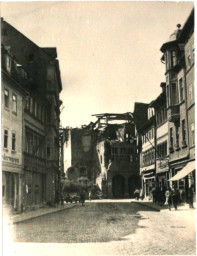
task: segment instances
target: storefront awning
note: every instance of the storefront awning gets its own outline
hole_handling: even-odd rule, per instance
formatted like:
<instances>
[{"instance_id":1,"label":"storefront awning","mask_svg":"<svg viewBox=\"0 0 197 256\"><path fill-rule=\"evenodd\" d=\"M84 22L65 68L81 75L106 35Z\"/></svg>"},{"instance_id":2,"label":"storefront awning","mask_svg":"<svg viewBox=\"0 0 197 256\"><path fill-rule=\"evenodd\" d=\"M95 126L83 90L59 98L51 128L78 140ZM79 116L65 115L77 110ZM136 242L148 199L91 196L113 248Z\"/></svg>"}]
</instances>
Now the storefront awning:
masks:
<instances>
[{"instance_id":1,"label":"storefront awning","mask_svg":"<svg viewBox=\"0 0 197 256\"><path fill-rule=\"evenodd\" d=\"M190 173L195 170L195 161L190 161L192 162L187 163L185 167L174 176L168 180L172 181L176 181L182 179Z\"/></svg>"}]
</instances>

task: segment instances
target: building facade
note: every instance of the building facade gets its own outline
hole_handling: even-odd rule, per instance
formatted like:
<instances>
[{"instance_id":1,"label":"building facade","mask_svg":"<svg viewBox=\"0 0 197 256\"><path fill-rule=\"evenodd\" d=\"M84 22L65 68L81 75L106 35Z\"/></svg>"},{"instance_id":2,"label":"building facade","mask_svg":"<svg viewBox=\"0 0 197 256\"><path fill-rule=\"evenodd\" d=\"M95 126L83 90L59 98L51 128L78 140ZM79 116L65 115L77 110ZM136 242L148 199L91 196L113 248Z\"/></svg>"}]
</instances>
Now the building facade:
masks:
<instances>
[{"instance_id":1,"label":"building facade","mask_svg":"<svg viewBox=\"0 0 197 256\"><path fill-rule=\"evenodd\" d=\"M39 206L45 203L54 203L56 193L60 186L59 153L59 121L61 101L59 99L59 94L62 89L59 65L57 58L56 48L41 48L8 23L2 19L1 21L2 33L2 44L13 52L18 62L17 69L20 74L26 90L28 91L28 98L26 96L23 111L23 118L21 123L23 134L23 142L22 147L24 170L23 203L24 209L34 206Z\"/></svg>"},{"instance_id":2,"label":"building facade","mask_svg":"<svg viewBox=\"0 0 197 256\"><path fill-rule=\"evenodd\" d=\"M191 13L182 29L180 29L181 25L177 25L178 29L170 36L170 40L162 45L161 50L163 53L162 59L166 67L166 94L167 114L169 122L168 127L169 158L170 176L170 181L177 186L182 193L185 200L187 200L188 194L188 189L193 183L195 186L195 159L194 155L195 145L194 135L195 131L194 118L194 9Z\"/></svg>"},{"instance_id":3,"label":"building facade","mask_svg":"<svg viewBox=\"0 0 197 256\"><path fill-rule=\"evenodd\" d=\"M156 130L155 113L154 109L150 104L147 110L148 118L148 120L144 122L144 123L138 130L139 136L141 139L140 161L140 170L141 180L142 184L141 185L144 193L144 197L148 199L151 195L151 192L153 188L155 188L156 183L155 176L156 166L155 162L156 156Z\"/></svg>"},{"instance_id":4,"label":"building facade","mask_svg":"<svg viewBox=\"0 0 197 256\"><path fill-rule=\"evenodd\" d=\"M155 145L156 155L155 161L156 173L156 186L160 188L163 192L164 191L168 188L170 184L169 179L169 165L168 134L168 122L167 118L166 97L166 84L161 82L162 92L151 104L151 108L152 106L155 110L156 124L156 131L155 129L156 135Z\"/></svg>"},{"instance_id":5,"label":"building facade","mask_svg":"<svg viewBox=\"0 0 197 256\"><path fill-rule=\"evenodd\" d=\"M1 88L2 94L1 98L2 106L2 136L1 134L2 142L2 200L3 204L9 205L12 211L21 211L23 208L23 190L24 168L23 145L23 114L24 101L27 94L23 87L23 84L20 83L20 73L18 73L16 60L10 50L2 46L1 57L2 62L1 63L2 73Z\"/></svg>"}]
</instances>

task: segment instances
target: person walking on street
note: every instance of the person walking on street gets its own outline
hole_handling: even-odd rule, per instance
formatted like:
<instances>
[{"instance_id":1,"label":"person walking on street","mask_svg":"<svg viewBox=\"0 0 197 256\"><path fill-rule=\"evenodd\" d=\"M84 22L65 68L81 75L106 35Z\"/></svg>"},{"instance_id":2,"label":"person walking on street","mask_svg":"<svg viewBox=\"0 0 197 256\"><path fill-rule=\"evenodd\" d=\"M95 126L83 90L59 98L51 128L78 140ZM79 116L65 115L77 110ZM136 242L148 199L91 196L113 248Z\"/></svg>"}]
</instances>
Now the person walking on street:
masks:
<instances>
[{"instance_id":1,"label":"person walking on street","mask_svg":"<svg viewBox=\"0 0 197 256\"><path fill-rule=\"evenodd\" d=\"M81 190L80 197L80 201L82 205L83 206L84 206L85 200L85 194L83 190Z\"/></svg>"},{"instance_id":2,"label":"person walking on street","mask_svg":"<svg viewBox=\"0 0 197 256\"><path fill-rule=\"evenodd\" d=\"M168 205L169 210L171 211L172 199L172 191L170 187L169 187L167 191L166 192L166 201Z\"/></svg>"},{"instance_id":3,"label":"person walking on street","mask_svg":"<svg viewBox=\"0 0 197 256\"><path fill-rule=\"evenodd\" d=\"M89 201L91 201L91 191L89 191Z\"/></svg>"},{"instance_id":4,"label":"person walking on street","mask_svg":"<svg viewBox=\"0 0 197 256\"><path fill-rule=\"evenodd\" d=\"M174 206L175 210L177 210L177 207L179 199L179 190L175 187L177 186L173 185L172 194L172 202Z\"/></svg>"},{"instance_id":5,"label":"person walking on street","mask_svg":"<svg viewBox=\"0 0 197 256\"><path fill-rule=\"evenodd\" d=\"M189 208L194 208L193 203L193 183L188 190L188 198Z\"/></svg>"}]
</instances>

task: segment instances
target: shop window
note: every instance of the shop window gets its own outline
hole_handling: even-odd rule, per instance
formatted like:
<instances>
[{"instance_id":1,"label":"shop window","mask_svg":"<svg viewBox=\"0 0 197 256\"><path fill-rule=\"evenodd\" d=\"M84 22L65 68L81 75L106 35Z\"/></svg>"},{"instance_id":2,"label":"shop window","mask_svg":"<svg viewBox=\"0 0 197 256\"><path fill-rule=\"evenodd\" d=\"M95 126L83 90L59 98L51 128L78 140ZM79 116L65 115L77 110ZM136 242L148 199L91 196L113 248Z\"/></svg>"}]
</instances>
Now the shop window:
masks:
<instances>
[{"instance_id":1,"label":"shop window","mask_svg":"<svg viewBox=\"0 0 197 256\"><path fill-rule=\"evenodd\" d=\"M8 108L9 108L9 92L6 88L4 91L4 99L5 107Z\"/></svg>"},{"instance_id":2,"label":"shop window","mask_svg":"<svg viewBox=\"0 0 197 256\"><path fill-rule=\"evenodd\" d=\"M17 99L16 95L13 94L12 97L12 111L13 113L17 113Z\"/></svg>"},{"instance_id":3,"label":"shop window","mask_svg":"<svg viewBox=\"0 0 197 256\"><path fill-rule=\"evenodd\" d=\"M7 150L8 146L8 130L6 129L4 129L4 148L6 148Z\"/></svg>"},{"instance_id":4,"label":"shop window","mask_svg":"<svg viewBox=\"0 0 197 256\"><path fill-rule=\"evenodd\" d=\"M12 151L16 151L16 134L14 133L12 133Z\"/></svg>"}]
</instances>

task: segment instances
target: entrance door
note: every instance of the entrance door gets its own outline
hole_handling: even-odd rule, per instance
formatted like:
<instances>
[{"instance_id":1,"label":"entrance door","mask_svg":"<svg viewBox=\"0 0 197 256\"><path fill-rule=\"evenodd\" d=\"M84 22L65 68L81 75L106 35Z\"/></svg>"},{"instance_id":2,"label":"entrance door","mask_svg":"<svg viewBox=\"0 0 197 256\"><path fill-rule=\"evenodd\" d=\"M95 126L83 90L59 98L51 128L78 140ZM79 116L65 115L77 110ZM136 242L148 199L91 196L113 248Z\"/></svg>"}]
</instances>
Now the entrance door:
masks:
<instances>
[{"instance_id":1,"label":"entrance door","mask_svg":"<svg viewBox=\"0 0 197 256\"><path fill-rule=\"evenodd\" d=\"M125 189L125 182L124 177L120 175L115 175L117 176L113 177L112 184L112 189L113 197L118 198L122 198L124 197Z\"/></svg>"}]
</instances>

